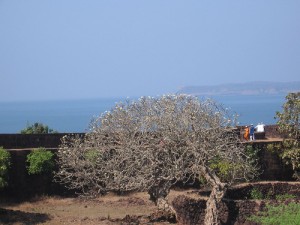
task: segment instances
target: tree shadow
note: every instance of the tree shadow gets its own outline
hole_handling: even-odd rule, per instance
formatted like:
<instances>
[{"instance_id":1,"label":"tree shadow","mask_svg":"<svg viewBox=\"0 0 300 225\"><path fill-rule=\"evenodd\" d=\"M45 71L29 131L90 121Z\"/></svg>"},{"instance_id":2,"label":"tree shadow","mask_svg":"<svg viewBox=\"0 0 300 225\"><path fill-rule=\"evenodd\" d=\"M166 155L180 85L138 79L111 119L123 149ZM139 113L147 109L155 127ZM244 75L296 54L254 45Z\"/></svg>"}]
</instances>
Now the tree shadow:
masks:
<instances>
[{"instance_id":1,"label":"tree shadow","mask_svg":"<svg viewBox=\"0 0 300 225\"><path fill-rule=\"evenodd\" d=\"M18 223L25 225L40 224L45 222L51 220L51 217L49 215L41 213L37 213L25 212L18 210L13 210L0 208L0 224L9 224Z\"/></svg>"}]
</instances>

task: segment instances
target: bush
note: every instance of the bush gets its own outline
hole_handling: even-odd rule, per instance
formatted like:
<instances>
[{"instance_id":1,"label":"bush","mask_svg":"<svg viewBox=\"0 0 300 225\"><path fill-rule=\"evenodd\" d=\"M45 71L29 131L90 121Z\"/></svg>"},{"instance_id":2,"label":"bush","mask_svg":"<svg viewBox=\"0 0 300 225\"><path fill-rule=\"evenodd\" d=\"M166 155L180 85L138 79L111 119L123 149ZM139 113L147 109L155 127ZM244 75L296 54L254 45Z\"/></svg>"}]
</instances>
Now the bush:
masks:
<instances>
[{"instance_id":1,"label":"bush","mask_svg":"<svg viewBox=\"0 0 300 225\"><path fill-rule=\"evenodd\" d=\"M31 125L28 124L26 128L22 130L21 129L21 134L43 134L54 133L58 133L58 132L54 130L49 128L48 126L41 123L37 123L37 122Z\"/></svg>"},{"instance_id":2,"label":"bush","mask_svg":"<svg viewBox=\"0 0 300 225\"><path fill-rule=\"evenodd\" d=\"M239 169L239 165L223 160L217 159L219 160L215 160L210 164L210 168L216 171L217 175L221 178L222 181L227 181L231 179L232 179L233 176L232 171L238 170Z\"/></svg>"},{"instance_id":3,"label":"bush","mask_svg":"<svg viewBox=\"0 0 300 225\"><path fill-rule=\"evenodd\" d=\"M252 146L253 145L246 145L245 148L245 154L248 158L249 156L250 162L251 164L258 169L260 169L259 162L260 160L259 153L261 150L260 148Z\"/></svg>"},{"instance_id":4,"label":"bush","mask_svg":"<svg viewBox=\"0 0 300 225\"><path fill-rule=\"evenodd\" d=\"M248 220L255 222L260 223L263 225L269 225L296 224L300 224L300 204L299 204L292 202L286 205L284 203L277 206L267 205L267 210L263 212L261 212L257 215L253 216L251 216Z\"/></svg>"},{"instance_id":5,"label":"bush","mask_svg":"<svg viewBox=\"0 0 300 225\"><path fill-rule=\"evenodd\" d=\"M233 163L229 160L221 159L220 157L216 157L211 160L210 159L210 163L209 167L214 170L216 174L220 177L223 182L227 182L233 179L233 177L238 176L236 175L240 176L241 175L236 172L241 170L243 166L242 165L237 163ZM248 159L250 164L255 168L259 168L258 163L259 159L258 154L260 150L259 148L255 148L251 145L247 145L244 150L245 154Z\"/></svg>"},{"instance_id":6,"label":"bush","mask_svg":"<svg viewBox=\"0 0 300 225\"><path fill-rule=\"evenodd\" d=\"M290 165L291 165L294 172L293 177L298 180L300 180L300 142L295 140L291 141L284 141L284 146L285 148L283 153L281 156L281 157L285 163L285 164Z\"/></svg>"},{"instance_id":7,"label":"bush","mask_svg":"<svg viewBox=\"0 0 300 225\"><path fill-rule=\"evenodd\" d=\"M288 193L284 194L276 195L276 200L280 201L284 201L288 199L294 199L298 196L291 194Z\"/></svg>"},{"instance_id":8,"label":"bush","mask_svg":"<svg viewBox=\"0 0 300 225\"><path fill-rule=\"evenodd\" d=\"M282 145L280 144L267 144L267 151L272 152L270 153L275 153L279 155L281 154L282 150Z\"/></svg>"},{"instance_id":9,"label":"bush","mask_svg":"<svg viewBox=\"0 0 300 225\"><path fill-rule=\"evenodd\" d=\"M7 186L8 170L10 166L10 161L11 157L9 152L4 149L2 148L4 147L0 147L0 188Z\"/></svg>"},{"instance_id":10,"label":"bush","mask_svg":"<svg viewBox=\"0 0 300 225\"><path fill-rule=\"evenodd\" d=\"M263 199L264 197L261 191L256 188L253 188L250 193L250 198L253 199Z\"/></svg>"},{"instance_id":11,"label":"bush","mask_svg":"<svg viewBox=\"0 0 300 225\"><path fill-rule=\"evenodd\" d=\"M34 150L29 154L27 156L28 169L28 173L32 175L35 174L51 173L53 171L55 163L54 160L54 154L50 151L48 151L44 148L40 148L36 150Z\"/></svg>"}]
</instances>

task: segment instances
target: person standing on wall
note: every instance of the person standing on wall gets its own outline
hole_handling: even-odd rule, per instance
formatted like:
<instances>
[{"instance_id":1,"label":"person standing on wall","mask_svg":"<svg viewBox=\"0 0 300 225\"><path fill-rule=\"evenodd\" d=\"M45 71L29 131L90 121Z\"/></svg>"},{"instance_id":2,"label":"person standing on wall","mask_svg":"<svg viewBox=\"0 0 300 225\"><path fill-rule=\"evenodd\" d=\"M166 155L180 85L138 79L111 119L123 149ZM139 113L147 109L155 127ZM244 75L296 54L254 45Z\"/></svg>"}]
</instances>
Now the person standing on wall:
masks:
<instances>
[{"instance_id":1,"label":"person standing on wall","mask_svg":"<svg viewBox=\"0 0 300 225\"><path fill-rule=\"evenodd\" d=\"M253 125L252 123L249 129L250 135L250 141L254 141L255 140L254 133L255 129Z\"/></svg>"},{"instance_id":2,"label":"person standing on wall","mask_svg":"<svg viewBox=\"0 0 300 225\"><path fill-rule=\"evenodd\" d=\"M259 123L255 128L257 132L265 132L264 127L266 126L262 123Z\"/></svg>"},{"instance_id":3,"label":"person standing on wall","mask_svg":"<svg viewBox=\"0 0 300 225\"><path fill-rule=\"evenodd\" d=\"M245 126L244 133L244 138L247 142L249 139L249 130L248 126Z\"/></svg>"}]
</instances>

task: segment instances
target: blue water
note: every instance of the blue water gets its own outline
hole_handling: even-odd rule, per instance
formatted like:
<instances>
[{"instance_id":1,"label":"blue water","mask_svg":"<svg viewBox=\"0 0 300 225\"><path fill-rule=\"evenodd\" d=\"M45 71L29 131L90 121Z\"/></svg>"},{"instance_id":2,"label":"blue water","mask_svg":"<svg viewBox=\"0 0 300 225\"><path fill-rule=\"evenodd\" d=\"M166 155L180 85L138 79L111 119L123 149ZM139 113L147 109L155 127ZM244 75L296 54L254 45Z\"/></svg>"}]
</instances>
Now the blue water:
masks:
<instances>
[{"instance_id":1,"label":"blue water","mask_svg":"<svg viewBox=\"0 0 300 225\"><path fill-rule=\"evenodd\" d=\"M285 101L285 95L269 95L261 96L263 95L257 96L245 96L242 95L238 96L221 96L213 97L216 101L221 102L225 106L229 108L234 112L236 112L239 116L238 120L241 125L257 124L261 122L265 124L276 124L276 119L274 119L275 115L276 115L276 111L282 111L282 106Z\"/></svg>"},{"instance_id":2,"label":"blue water","mask_svg":"<svg viewBox=\"0 0 300 225\"><path fill-rule=\"evenodd\" d=\"M123 99L112 98L110 99L74 100L54 101L19 102L0 102L0 133L18 133L28 124L32 124L35 122L40 122L47 125L51 128L61 132L86 132L88 129L89 123L94 116L98 116L105 111L109 111L114 106L116 102L122 101ZM281 95L272 96L215 96L213 98L227 107L239 114L239 121L241 125L251 123L256 124L260 122L267 124L274 124L277 122L274 118L276 111L281 111L281 107L285 100L285 96Z\"/></svg>"}]
</instances>

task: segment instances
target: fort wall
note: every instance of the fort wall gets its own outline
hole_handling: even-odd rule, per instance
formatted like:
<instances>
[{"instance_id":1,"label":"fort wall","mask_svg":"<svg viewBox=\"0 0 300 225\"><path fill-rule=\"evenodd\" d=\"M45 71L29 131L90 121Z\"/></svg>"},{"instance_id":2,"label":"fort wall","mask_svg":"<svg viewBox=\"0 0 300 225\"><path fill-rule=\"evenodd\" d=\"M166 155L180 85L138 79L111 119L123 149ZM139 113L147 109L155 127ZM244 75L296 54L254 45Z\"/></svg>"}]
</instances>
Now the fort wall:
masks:
<instances>
[{"instance_id":1,"label":"fort wall","mask_svg":"<svg viewBox=\"0 0 300 225\"><path fill-rule=\"evenodd\" d=\"M60 133L56 134L0 134L0 146L9 151L11 155L11 166L9 173L8 187L7 187L0 191L0 195L8 195L22 198L39 194L52 194L67 195L73 193L67 190L59 184L52 182L52 175L29 175L27 171L27 164L26 159L28 154L34 149L39 147L43 147L55 153L61 143L61 138L66 135L78 135L83 137L85 133ZM293 180L292 176L293 172L291 168L286 166L282 161L276 152L267 151L267 144L281 144L281 139L275 141L271 138L280 138L276 125L272 125L265 128L266 133L265 137L266 139L270 138L270 142L265 140L245 143L255 148L259 149L259 163L261 172L259 180L271 180L288 181Z\"/></svg>"}]
</instances>

